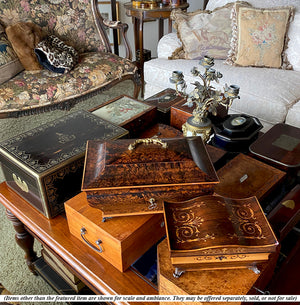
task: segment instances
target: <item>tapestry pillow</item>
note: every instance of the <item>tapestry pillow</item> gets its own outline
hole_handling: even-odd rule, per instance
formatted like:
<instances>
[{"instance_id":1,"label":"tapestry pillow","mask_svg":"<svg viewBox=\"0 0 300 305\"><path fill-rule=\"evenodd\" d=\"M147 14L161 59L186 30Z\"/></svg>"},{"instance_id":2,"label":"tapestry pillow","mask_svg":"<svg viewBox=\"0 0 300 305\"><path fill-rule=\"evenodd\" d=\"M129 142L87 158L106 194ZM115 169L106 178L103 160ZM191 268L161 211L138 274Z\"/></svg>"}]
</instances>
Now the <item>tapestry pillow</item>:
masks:
<instances>
[{"instance_id":1,"label":"tapestry pillow","mask_svg":"<svg viewBox=\"0 0 300 305\"><path fill-rule=\"evenodd\" d=\"M3 27L0 24L0 84L4 83L5 82L13 77L24 69L20 62L11 45L8 40Z\"/></svg>"},{"instance_id":2,"label":"tapestry pillow","mask_svg":"<svg viewBox=\"0 0 300 305\"><path fill-rule=\"evenodd\" d=\"M219 8L218 8L213 11L206 11L198 10L194 12L185 12L179 9L172 11L171 16L172 20L174 20L174 27L177 31L178 36L182 43L182 48L178 48L173 54L172 58L198 59L204 56L210 56L216 59L225 59L230 48L230 43L232 30L230 16L233 4L228 4Z\"/></svg>"},{"instance_id":3,"label":"tapestry pillow","mask_svg":"<svg viewBox=\"0 0 300 305\"><path fill-rule=\"evenodd\" d=\"M43 40L44 36L45 36L39 26L31 22L19 22L9 26L5 29L8 38L12 46L20 61L25 69L31 71L38 70L42 70L42 67L39 62L34 52L34 48L39 42Z\"/></svg>"},{"instance_id":4,"label":"tapestry pillow","mask_svg":"<svg viewBox=\"0 0 300 305\"><path fill-rule=\"evenodd\" d=\"M289 23L293 14L293 7L282 7L265 9L249 7L239 3L237 3L233 6L232 15L232 25L233 31L232 35L231 48L226 63L241 66L260 66L258 67L288 68L288 63L285 57L284 50L285 52L287 38L286 35Z\"/></svg>"}]
</instances>

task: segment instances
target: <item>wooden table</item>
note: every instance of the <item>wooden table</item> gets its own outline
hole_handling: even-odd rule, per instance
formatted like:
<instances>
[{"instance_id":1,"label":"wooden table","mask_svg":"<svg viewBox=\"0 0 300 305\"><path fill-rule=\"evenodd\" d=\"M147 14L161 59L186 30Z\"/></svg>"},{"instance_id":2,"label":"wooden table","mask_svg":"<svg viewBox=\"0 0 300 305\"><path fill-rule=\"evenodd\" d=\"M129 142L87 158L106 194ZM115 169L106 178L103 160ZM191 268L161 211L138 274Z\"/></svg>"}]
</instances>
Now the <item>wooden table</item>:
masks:
<instances>
[{"instance_id":1,"label":"wooden table","mask_svg":"<svg viewBox=\"0 0 300 305\"><path fill-rule=\"evenodd\" d=\"M37 258L33 248L34 238L35 238L57 255L62 262L75 274L93 291L97 294L110 295L157 295L159 290L148 282L131 267L123 273L119 271L108 262L102 258L89 247L72 235L69 231L66 218L64 214L56 216L55 218L49 220L8 187L5 182L0 184L0 203L6 207L9 220L11 220L16 231L16 242L25 252L25 257L28 266L34 274L35 271L33 262ZM215 285L213 293L210 287L206 294L228 294L226 291L235 294L232 290L228 290ZM234 277L233 282L244 281L249 281L248 288L252 286L255 280L259 276L253 274L252 278L241 276L241 278ZM147 302L114 302L114 304L150 304ZM224 273L227 283L229 278L225 275L230 271L219 271L219 277ZM206 273L211 271L202 271L202 277L207 278ZM204 291L207 285L199 283ZM159 304L151 302L152 305Z\"/></svg>"},{"instance_id":2,"label":"wooden table","mask_svg":"<svg viewBox=\"0 0 300 305\"><path fill-rule=\"evenodd\" d=\"M0 203L6 207L7 211L7 216L11 220L16 231L16 240L18 244L25 252L25 258L30 269L34 272L33 261L37 258L33 250L34 237L49 248L60 257L60 258L87 286L97 294L112 295L155 295L159 292L136 273L133 269L129 268L126 272L122 273L105 260L98 255L86 245L75 237L70 234L65 216L60 215L50 220L45 217L14 192L8 188L5 182L0 184ZM130 304L130 302L115 302L115 304ZM139 303L135 302L131 304L148 304L147 302Z\"/></svg>"},{"instance_id":3,"label":"wooden table","mask_svg":"<svg viewBox=\"0 0 300 305\"><path fill-rule=\"evenodd\" d=\"M130 2L123 4L126 10L126 14L132 17L134 28L135 50L135 55L139 49L140 54L140 58L137 62L141 75L142 87L142 96L143 98L144 86L144 81L143 66L144 62L143 53L143 26L144 22L155 19L159 19L159 28L158 37L159 39L163 36L164 32L164 19L168 19L168 32L171 33L172 31L172 21L170 18L171 11L174 9L171 5L167 6L157 7L151 9L149 8L137 8ZM175 8L178 9L186 10L189 6L189 3L184 3Z\"/></svg>"}]
</instances>

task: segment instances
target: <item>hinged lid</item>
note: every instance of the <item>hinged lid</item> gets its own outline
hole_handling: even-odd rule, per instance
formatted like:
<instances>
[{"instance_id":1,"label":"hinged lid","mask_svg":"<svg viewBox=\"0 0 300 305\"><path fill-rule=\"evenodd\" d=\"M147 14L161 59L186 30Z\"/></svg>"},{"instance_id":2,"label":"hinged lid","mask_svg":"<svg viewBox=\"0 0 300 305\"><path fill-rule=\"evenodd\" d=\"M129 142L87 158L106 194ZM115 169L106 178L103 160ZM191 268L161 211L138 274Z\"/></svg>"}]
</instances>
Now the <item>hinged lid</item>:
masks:
<instances>
[{"instance_id":1,"label":"hinged lid","mask_svg":"<svg viewBox=\"0 0 300 305\"><path fill-rule=\"evenodd\" d=\"M142 187L186 185L205 183L217 183L218 179L217 175L202 141L201 137L189 137L187 138L149 139L105 141L88 141L82 190L95 190L131 187Z\"/></svg>"},{"instance_id":2,"label":"hinged lid","mask_svg":"<svg viewBox=\"0 0 300 305\"><path fill-rule=\"evenodd\" d=\"M19 166L24 167L35 174L39 175L54 171L56 168L61 167L66 163L84 156L87 140L92 139L114 139L129 134L127 130L112 123L96 116L86 111L79 110L33 129L0 143L0 152L16 162Z\"/></svg>"}]
</instances>

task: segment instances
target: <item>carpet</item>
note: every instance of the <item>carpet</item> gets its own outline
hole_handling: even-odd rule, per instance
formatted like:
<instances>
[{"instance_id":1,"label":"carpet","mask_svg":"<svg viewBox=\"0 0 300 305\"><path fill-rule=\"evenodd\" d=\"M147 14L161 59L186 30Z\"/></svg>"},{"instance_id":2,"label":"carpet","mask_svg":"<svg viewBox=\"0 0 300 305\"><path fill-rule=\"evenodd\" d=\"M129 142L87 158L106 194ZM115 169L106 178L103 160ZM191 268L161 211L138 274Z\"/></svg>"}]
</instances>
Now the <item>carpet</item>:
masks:
<instances>
[{"instance_id":1,"label":"carpet","mask_svg":"<svg viewBox=\"0 0 300 305\"><path fill-rule=\"evenodd\" d=\"M55 295L57 294L41 277L33 275L29 270L25 262L23 250L17 246L14 238L15 232L11 223L7 218L5 213L5 209L0 203L0 283L14 295ZM50 112L46 112L41 114L0 120L0 137L1 141L9 138L26 131L63 116L71 112L81 109L88 110L113 98L124 94L132 96L133 92L133 85L131 81L126 81L98 95L90 98L75 105L70 111L56 110ZM34 249L40 257L41 246L36 240L35 242ZM0 182L5 181L2 173L0 171ZM37 303L25 302L20 304L32 305ZM51 302L44 302L41 304L55 304Z\"/></svg>"}]
</instances>

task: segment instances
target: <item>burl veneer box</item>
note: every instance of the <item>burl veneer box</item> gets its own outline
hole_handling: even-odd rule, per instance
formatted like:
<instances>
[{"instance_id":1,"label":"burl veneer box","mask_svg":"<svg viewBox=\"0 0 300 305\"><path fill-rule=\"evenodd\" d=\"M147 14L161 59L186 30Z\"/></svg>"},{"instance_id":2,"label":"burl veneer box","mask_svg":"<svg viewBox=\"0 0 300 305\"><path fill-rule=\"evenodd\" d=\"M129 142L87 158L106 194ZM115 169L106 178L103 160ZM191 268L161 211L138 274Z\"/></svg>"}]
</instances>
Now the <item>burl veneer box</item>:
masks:
<instances>
[{"instance_id":1,"label":"burl veneer box","mask_svg":"<svg viewBox=\"0 0 300 305\"><path fill-rule=\"evenodd\" d=\"M215 184L219 182L216 173L201 137L183 137L185 138L138 139L107 141L88 141L83 178L82 189L86 194L90 205L100 209L105 217L159 213L163 213L162 201L168 199L178 200L189 199L193 197L212 193Z\"/></svg>"},{"instance_id":2,"label":"burl veneer box","mask_svg":"<svg viewBox=\"0 0 300 305\"><path fill-rule=\"evenodd\" d=\"M171 262L175 269L178 275L180 271L191 270L205 270L237 268L255 268L262 263L267 262L271 253L275 253L278 242L268 222L256 197L252 197L244 199L235 199L227 198L215 195L208 195L197 197L187 201L177 202L164 202L164 211L168 244L170 252Z\"/></svg>"},{"instance_id":3,"label":"burl veneer box","mask_svg":"<svg viewBox=\"0 0 300 305\"><path fill-rule=\"evenodd\" d=\"M118 126L100 118L86 111L77 111L34 129L0 143L0 158L1 164L7 185L17 192L21 196L48 218L51 218L64 211L64 201L70 198L80 192L82 177L86 144L87 140L92 139L115 139L127 135L128 131Z\"/></svg>"},{"instance_id":4,"label":"burl veneer box","mask_svg":"<svg viewBox=\"0 0 300 305\"><path fill-rule=\"evenodd\" d=\"M217 172L220 182L215 188L215 192L219 195L226 197L234 198L238 199L256 196L260 202L264 199L277 187L281 184L286 176L286 173L269 165L243 154L239 154L227 163L220 169Z\"/></svg>"},{"instance_id":5,"label":"burl veneer box","mask_svg":"<svg viewBox=\"0 0 300 305\"><path fill-rule=\"evenodd\" d=\"M151 125L154 124L157 118L157 109L155 106L147 104L126 95L122 95L90 110L90 112L104 119L122 127L129 131L131 137L135 137L137 134L146 129Z\"/></svg>"},{"instance_id":6,"label":"burl veneer box","mask_svg":"<svg viewBox=\"0 0 300 305\"><path fill-rule=\"evenodd\" d=\"M101 210L90 207L86 198L86 194L82 192L65 203L65 207L68 224L70 232L88 246L122 272L126 270L131 265L151 247L165 235L165 228L162 214L137 216L119 217L114 217L103 222Z\"/></svg>"}]
</instances>

